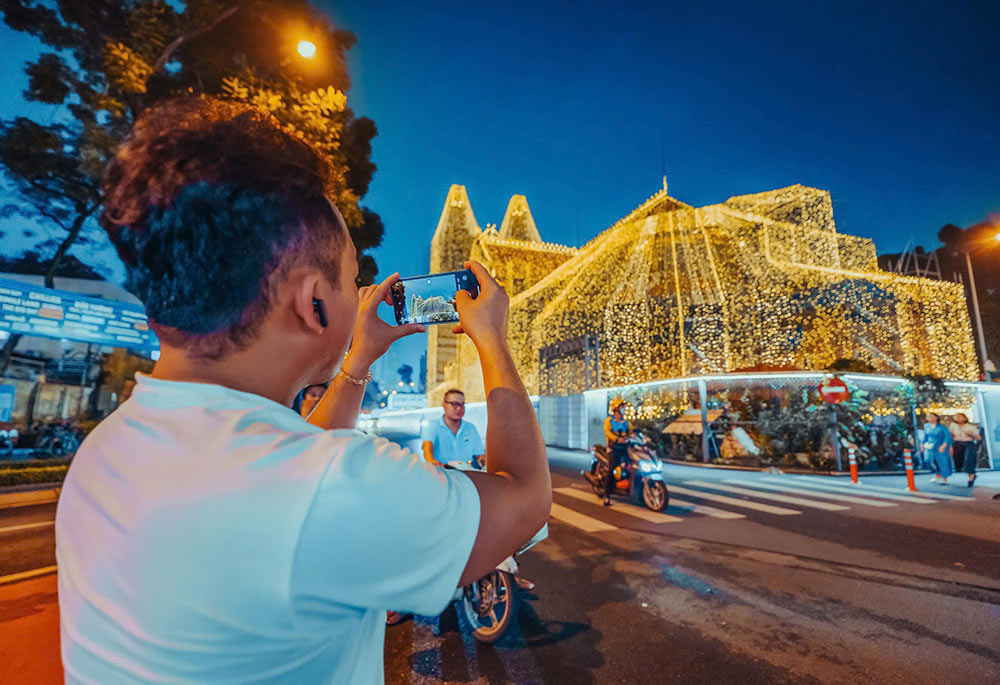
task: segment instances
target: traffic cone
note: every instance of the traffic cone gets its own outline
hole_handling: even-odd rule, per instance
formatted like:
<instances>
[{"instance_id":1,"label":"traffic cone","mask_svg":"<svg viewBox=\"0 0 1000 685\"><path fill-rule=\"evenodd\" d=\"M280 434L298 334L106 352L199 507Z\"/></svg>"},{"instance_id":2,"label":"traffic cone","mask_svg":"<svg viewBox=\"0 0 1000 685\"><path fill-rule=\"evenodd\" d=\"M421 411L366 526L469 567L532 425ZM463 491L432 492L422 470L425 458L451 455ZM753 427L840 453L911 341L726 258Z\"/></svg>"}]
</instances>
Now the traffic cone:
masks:
<instances>
[{"instance_id":1,"label":"traffic cone","mask_svg":"<svg viewBox=\"0 0 1000 685\"><path fill-rule=\"evenodd\" d=\"M858 484L858 470L856 456L856 451L854 447L850 447L848 450L848 456L851 480L854 484Z\"/></svg>"},{"instance_id":2,"label":"traffic cone","mask_svg":"<svg viewBox=\"0 0 1000 685\"><path fill-rule=\"evenodd\" d=\"M917 490L915 484L913 466L910 448L904 448L904 461L907 479L907 487L909 491L916 492Z\"/></svg>"}]
</instances>

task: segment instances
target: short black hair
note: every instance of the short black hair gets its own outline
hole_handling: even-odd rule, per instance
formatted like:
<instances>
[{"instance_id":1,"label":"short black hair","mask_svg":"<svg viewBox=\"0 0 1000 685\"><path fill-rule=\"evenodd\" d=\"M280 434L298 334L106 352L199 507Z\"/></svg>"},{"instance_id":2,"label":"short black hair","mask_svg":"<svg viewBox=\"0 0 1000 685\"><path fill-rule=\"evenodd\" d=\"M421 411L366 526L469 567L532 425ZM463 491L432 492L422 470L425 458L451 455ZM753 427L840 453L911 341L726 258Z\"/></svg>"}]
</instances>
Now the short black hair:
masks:
<instances>
[{"instance_id":1,"label":"short black hair","mask_svg":"<svg viewBox=\"0 0 1000 685\"><path fill-rule=\"evenodd\" d=\"M458 394L462 395L464 400L465 395L462 390L455 388L447 390L444 394L443 399L446 400L449 395L454 394Z\"/></svg>"},{"instance_id":2,"label":"short black hair","mask_svg":"<svg viewBox=\"0 0 1000 685\"><path fill-rule=\"evenodd\" d=\"M329 200L333 175L326 159L304 140L283 128L270 114L246 104L205 97L174 99L143 113L105 173L105 201L100 221L126 266L128 286L145 304L151 327L162 340L200 358L217 359L249 345L272 306L277 287L293 266L307 263L318 268L336 285L342 248L347 236Z\"/></svg>"}]
</instances>

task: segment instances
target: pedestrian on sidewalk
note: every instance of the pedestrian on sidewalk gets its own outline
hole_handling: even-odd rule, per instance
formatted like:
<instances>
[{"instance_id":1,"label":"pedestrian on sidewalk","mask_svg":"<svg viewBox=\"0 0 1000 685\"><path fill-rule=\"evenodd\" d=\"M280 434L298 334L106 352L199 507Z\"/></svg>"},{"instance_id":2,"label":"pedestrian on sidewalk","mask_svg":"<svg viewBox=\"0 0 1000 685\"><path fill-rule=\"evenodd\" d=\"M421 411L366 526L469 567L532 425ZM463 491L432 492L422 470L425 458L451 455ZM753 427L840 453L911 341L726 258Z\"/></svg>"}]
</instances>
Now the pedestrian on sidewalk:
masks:
<instances>
[{"instance_id":1,"label":"pedestrian on sidewalk","mask_svg":"<svg viewBox=\"0 0 1000 685\"><path fill-rule=\"evenodd\" d=\"M949 424L949 430L953 440L953 453L956 471L968 473L968 480L967 487L973 487L976 477L976 465L981 437L979 426L969 422L966 413L959 412L953 416L953 422Z\"/></svg>"},{"instance_id":2,"label":"pedestrian on sidewalk","mask_svg":"<svg viewBox=\"0 0 1000 685\"><path fill-rule=\"evenodd\" d=\"M923 428L923 442L924 460L930 459L936 468L937 472L932 482L937 484L946 485L948 477L953 473L951 452L952 442L952 433L941 424L939 415L933 412L928 412L926 416L927 421Z\"/></svg>"}]
</instances>

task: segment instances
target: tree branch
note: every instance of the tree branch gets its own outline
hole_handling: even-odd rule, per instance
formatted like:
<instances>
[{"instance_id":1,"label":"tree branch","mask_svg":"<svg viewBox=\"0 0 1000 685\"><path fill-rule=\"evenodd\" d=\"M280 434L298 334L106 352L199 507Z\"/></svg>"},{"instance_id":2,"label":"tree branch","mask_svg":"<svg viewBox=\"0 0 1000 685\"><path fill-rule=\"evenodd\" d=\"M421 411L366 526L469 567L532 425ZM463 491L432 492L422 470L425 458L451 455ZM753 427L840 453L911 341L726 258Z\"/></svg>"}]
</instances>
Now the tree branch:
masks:
<instances>
[{"instance_id":1,"label":"tree branch","mask_svg":"<svg viewBox=\"0 0 1000 685\"><path fill-rule=\"evenodd\" d=\"M183 43L199 36L209 31L236 12L238 7L234 5L227 9L207 25L189 33L179 36L168 45L163 52L154 63L150 77L160 71L169 60L172 55Z\"/></svg>"},{"instance_id":2,"label":"tree branch","mask_svg":"<svg viewBox=\"0 0 1000 685\"><path fill-rule=\"evenodd\" d=\"M54 288L54 278L63 258L77 238L85 222L94 211L94 207L84 207L74 220L68 234L59 245L51 260L45 275L45 286L49 288Z\"/></svg>"}]
</instances>

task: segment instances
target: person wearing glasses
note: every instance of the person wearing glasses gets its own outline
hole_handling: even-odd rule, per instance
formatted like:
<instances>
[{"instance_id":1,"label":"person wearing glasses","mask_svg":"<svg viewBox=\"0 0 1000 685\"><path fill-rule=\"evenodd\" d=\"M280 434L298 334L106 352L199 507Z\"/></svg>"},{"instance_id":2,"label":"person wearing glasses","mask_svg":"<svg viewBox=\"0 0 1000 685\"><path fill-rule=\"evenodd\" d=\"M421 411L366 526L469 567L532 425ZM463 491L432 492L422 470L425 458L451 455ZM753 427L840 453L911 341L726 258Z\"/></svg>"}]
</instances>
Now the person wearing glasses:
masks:
<instances>
[{"instance_id":1,"label":"person wearing glasses","mask_svg":"<svg viewBox=\"0 0 1000 685\"><path fill-rule=\"evenodd\" d=\"M477 469L483 469L485 464L485 446L474 424L463 420L465 412L465 395L460 389L452 388L445 393L443 404L444 413L441 417L424 425L421 436L424 456L428 462L440 466L451 461L471 462ZM519 575L514 577L520 589L531 590L536 586L533 582ZM391 625L399 620L400 615L391 611L387 622Z\"/></svg>"},{"instance_id":2,"label":"person wearing glasses","mask_svg":"<svg viewBox=\"0 0 1000 685\"><path fill-rule=\"evenodd\" d=\"M444 411L442 416L426 422L422 427L421 436L423 454L427 462L439 467L444 467L447 462L457 461L470 463L477 469L483 469L485 462L485 447L481 437L474 424L463 421L465 410L465 396L461 390L452 388L446 392L442 404ZM388 611L386 617L386 624L390 626L397 625L412 615L406 612Z\"/></svg>"},{"instance_id":3,"label":"person wearing glasses","mask_svg":"<svg viewBox=\"0 0 1000 685\"><path fill-rule=\"evenodd\" d=\"M423 427L421 435L423 454L428 462L440 466L450 461L458 461L472 463L476 468L483 469L485 448L483 441L474 424L463 421L465 410L465 395L460 389L450 389L445 393L443 404L444 413L441 417L427 422Z\"/></svg>"}]
</instances>

